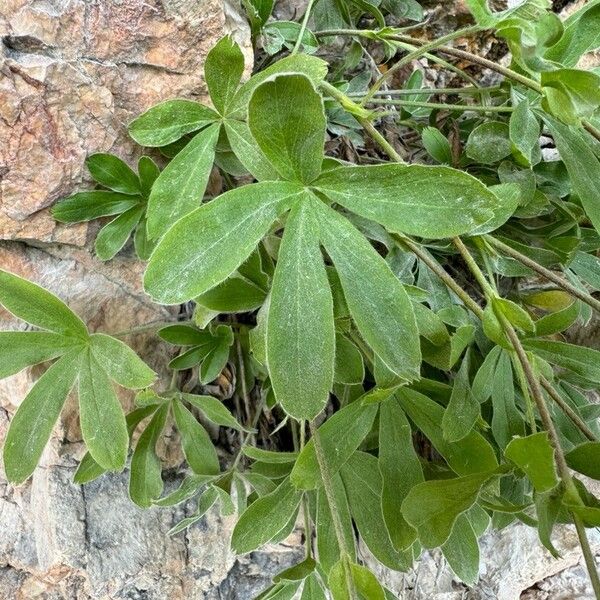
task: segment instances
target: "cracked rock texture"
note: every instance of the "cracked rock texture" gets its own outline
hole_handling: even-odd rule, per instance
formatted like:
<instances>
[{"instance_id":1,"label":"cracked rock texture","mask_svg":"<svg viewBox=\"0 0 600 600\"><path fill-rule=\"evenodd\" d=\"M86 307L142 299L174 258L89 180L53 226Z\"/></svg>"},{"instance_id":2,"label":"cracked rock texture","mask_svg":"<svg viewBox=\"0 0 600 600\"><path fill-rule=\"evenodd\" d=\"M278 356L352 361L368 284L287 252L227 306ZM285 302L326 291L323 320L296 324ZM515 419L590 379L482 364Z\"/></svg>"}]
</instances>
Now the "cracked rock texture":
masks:
<instances>
[{"instance_id":1,"label":"cracked rock texture","mask_svg":"<svg viewBox=\"0 0 600 600\"><path fill-rule=\"evenodd\" d=\"M225 33L232 32L250 56L248 29L233 6L222 0L0 0L0 241L0 266L47 287L69 303L95 331L116 332L172 317L171 309L151 305L141 289L142 265L125 252L110 263L101 263L88 251L88 225L64 227L56 224L46 211L54 201L87 183L83 162L88 153L111 150L133 164L140 151L128 141L124 126L138 113L161 100L177 96L205 99L202 65L208 49ZM7 484L0 470L0 600L220 600L249 600L267 585L272 575L301 558L300 533L296 530L284 543L238 558L228 550L232 520L212 512L186 532L170 538L165 532L193 510L193 502L171 509L139 510L127 499L127 474L105 476L81 488L70 481L84 450L74 400L70 398L32 479L16 488ZM563 557L556 562L540 547L535 531L520 524L486 536L482 542L481 580L471 591L455 580L439 553L426 553L409 574L379 573L402 600L518 600L559 600L592 598L572 530L564 528L555 535ZM0 382L0 445L12 415L43 368L37 367ZM159 373L169 357L168 348L143 333L126 339ZM176 438L169 430L159 450L166 468L167 486L175 486L180 477L183 459ZM0 310L0 329L20 329L24 325ZM124 407L130 408L132 395L120 391ZM594 549L600 550L600 540L596 534ZM295 9L301 2L281 4Z\"/></svg>"}]
</instances>

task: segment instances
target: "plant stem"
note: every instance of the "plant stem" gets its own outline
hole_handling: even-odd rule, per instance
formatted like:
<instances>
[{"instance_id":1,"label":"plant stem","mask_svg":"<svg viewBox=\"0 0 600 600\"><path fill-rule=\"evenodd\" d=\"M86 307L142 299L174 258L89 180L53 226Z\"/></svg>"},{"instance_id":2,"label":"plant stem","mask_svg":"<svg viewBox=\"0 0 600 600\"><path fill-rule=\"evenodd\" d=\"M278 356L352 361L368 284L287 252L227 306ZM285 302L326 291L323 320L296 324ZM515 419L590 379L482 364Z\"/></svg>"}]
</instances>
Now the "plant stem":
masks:
<instances>
[{"instance_id":1,"label":"plant stem","mask_svg":"<svg viewBox=\"0 0 600 600\"><path fill-rule=\"evenodd\" d=\"M427 265L427 267L439 277L442 281L463 303L468 308L479 318L483 319L483 310L467 292L454 280L450 274L445 271L441 265L426 252L415 242L406 236L399 234L393 234L392 237L399 243L405 246Z\"/></svg>"},{"instance_id":2,"label":"plant stem","mask_svg":"<svg viewBox=\"0 0 600 600\"><path fill-rule=\"evenodd\" d=\"M488 243L510 257L520 262L533 270L583 302L600 312L600 302L587 293L582 291L556 273L544 267L528 257L490 235L485 235L484 238Z\"/></svg>"},{"instance_id":3,"label":"plant stem","mask_svg":"<svg viewBox=\"0 0 600 600\"><path fill-rule=\"evenodd\" d=\"M324 453L320 441L319 433L314 421L310 421L310 430L321 475L323 483L323 487L331 513L334 529L340 552L343 566L347 589L350 600L358 600L352 576L348 559L348 551L341 521L339 515L331 482L332 480Z\"/></svg>"},{"instance_id":4,"label":"plant stem","mask_svg":"<svg viewBox=\"0 0 600 600\"><path fill-rule=\"evenodd\" d=\"M575 485L561 446L559 436L553 422L545 400L540 382L536 376L528 357L514 328L505 315L498 311L496 315L520 362L544 428L548 434L548 438L553 450L558 473L565 486L565 494L570 502L581 505L583 503ZM585 529L577 514L571 510L570 512L576 527L577 533L591 581L597 596L600 592L600 581ZM454 238L454 242L472 273L487 294L489 285L471 254L461 240Z\"/></svg>"},{"instance_id":5,"label":"plant stem","mask_svg":"<svg viewBox=\"0 0 600 600\"><path fill-rule=\"evenodd\" d=\"M363 100L362 105L369 101L381 87L384 83L390 79L397 71L417 58L428 52L437 48L447 42L457 38L465 36L480 30L480 26L473 26L457 30L430 42L423 44L419 44L417 48L398 61L387 71L376 80Z\"/></svg>"},{"instance_id":6,"label":"plant stem","mask_svg":"<svg viewBox=\"0 0 600 600\"><path fill-rule=\"evenodd\" d=\"M306 493L303 497L302 504L303 517L304 521L306 559L312 556L312 530L307 496ZM299 441L300 452L304 449L306 433L306 423L302 419L299 423L300 432Z\"/></svg>"},{"instance_id":7,"label":"plant stem","mask_svg":"<svg viewBox=\"0 0 600 600\"><path fill-rule=\"evenodd\" d=\"M536 81L498 63L463 50L447 46L437 45L434 49L439 52L474 63L494 71L527 87L541 93L542 89L541 85ZM429 51L429 43L423 40L409 36L392 34L385 37L387 39L404 42L415 45L422 48L427 46Z\"/></svg>"},{"instance_id":8,"label":"plant stem","mask_svg":"<svg viewBox=\"0 0 600 600\"><path fill-rule=\"evenodd\" d=\"M595 595L597 600L600 600L600 578L598 574L597 568L594 555L589 544L584 525L581 519L578 515L572 514L577 533L579 539L587 569Z\"/></svg>"},{"instance_id":9,"label":"plant stem","mask_svg":"<svg viewBox=\"0 0 600 600\"><path fill-rule=\"evenodd\" d=\"M566 403L550 382L543 377L540 377L540 383L549 396L570 419L586 438L591 441L597 441L597 437L594 433L575 411Z\"/></svg>"},{"instance_id":10,"label":"plant stem","mask_svg":"<svg viewBox=\"0 0 600 600\"><path fill-rule=\"evenodd\" d=\"M371 114L371 112L362 107L342 92L324 80L321 84L322 89L326 91L330 96L338 101L342 107L355 117L370 136L392 160L401 163L405 162L403 158L391 145L385 138L373 125L368 118Z\"/></svg>"},{"instance_id":11,"label":"plant stem","mask_svg":"<svg viewBox=\"0 0 600 600\"><path fill-rule=\"evenodd\" d=\"M304 14L300 29L297 40L291 53L291 55L296 54L299 50L302 43L302 40L305 33L310 16L312 8L316 0L309 0L306 10Z\"/></svg>"},{"instance_id":12,"label":"plant stem","mask_svg":"<svg viewBox=\"0 0 600 600\"><path fill-rule=\"evenodd\" d=\"M476 112L480 112L509 113L514 111L514 107L500 106L463 105L459 104L437 103L414 101L395 100L381 99L368 100L368 104L381 104L412 107L419 107L437 109L456 110ZM375 113L380 116L383 113ZM387 114L393 114L390 112Z\"/></svg>"},{"instance_id":13,"label":"plant stem","mask_svg":"<svg viewBox=\"0 0 600 600\"><path fill-rule=\"evenodd\" d=\"M167 326L177 324L185 324L190 322L188 321L155 321L142 326L132 328L114 333L108 334L113 337L125 337L129 335L133 335L149 331L160 329Z\"/></svg>"},{"instance_id":14,"label":"plant stem","mask_svg":"<svg viewBox=\"0 0 600 600\"><path fill-rule=\"evenodd\" d=\"M473 87L433 88L405 89L396 89L376 92L375 96L385 95L386 96L405 96L434 95L446 94L477 95L501 90L501 86L491 86L489 87ZM364 98L364 92L352 92L347 94L349 98Z\"/></svg>"}]
</instances>

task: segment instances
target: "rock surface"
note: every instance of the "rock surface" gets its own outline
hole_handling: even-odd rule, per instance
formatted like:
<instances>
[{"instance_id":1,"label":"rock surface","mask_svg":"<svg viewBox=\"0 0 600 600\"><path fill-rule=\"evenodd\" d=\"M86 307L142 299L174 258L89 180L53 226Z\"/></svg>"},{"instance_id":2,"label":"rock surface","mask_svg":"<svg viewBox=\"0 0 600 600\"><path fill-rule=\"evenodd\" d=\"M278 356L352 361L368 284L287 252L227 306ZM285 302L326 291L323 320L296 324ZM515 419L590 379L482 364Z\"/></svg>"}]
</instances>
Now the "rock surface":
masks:
<instances>
[{"instance_id":1,"label":"rock surface","mask_svg":"<svg viewBox=\"0 0 600 600\"><path fill-rule=\"evenodd\" d=\"M51 219L46 209L58 198L73 192L87 181L82 162L91 151L112 151L133 162L139 151L127 139L124 126L137 113L160 100L176 96L204 99L202 64L209 48L221 35L232 31L249 53L248 29L230 3L217 0L2 0L0 12L0 240L0 266L41 284L65 299L95 331L116 332L175 317L172 312L149 303L140 286L143 266L126 254L103 265L87 250L88 226L60 227ZM266 586L271 576L300 558L300 532L294 532L285 542L242 557L233 557L228 548L233 519L210 513L187 532L168 538L166 531L193 510L193 502L174 509L139 510L127 498L127 474L106 476L81 488L70 481L83 451L76 409L73 401L66 407L32 480L16 489L0 477L0 598L13 600L110 600L217 599L248 600ZM439 553L427 553L409 574L380 573L402 600L492 600L516 600L524 589L526 600L558 600L592 598L571 529L556 534L564 556L557 562L541 549L534 531L524 526L515 526L483 538L481 580L472 591L457 582ZM38 367L0 382L0 445L11 416L41 371ZM126 339L156 369L167 363L169 349L143 333ZM177 446L169 436L161 452L174 486L183 459ZM0 330L23 327L6 312L0 312ZM121 394L124 405L131 403L131 395ZM600 538L594 537L595 549L600 551ZM302 2L290 2L287 7L302 7Z\"/></svg>"}]
</instances>

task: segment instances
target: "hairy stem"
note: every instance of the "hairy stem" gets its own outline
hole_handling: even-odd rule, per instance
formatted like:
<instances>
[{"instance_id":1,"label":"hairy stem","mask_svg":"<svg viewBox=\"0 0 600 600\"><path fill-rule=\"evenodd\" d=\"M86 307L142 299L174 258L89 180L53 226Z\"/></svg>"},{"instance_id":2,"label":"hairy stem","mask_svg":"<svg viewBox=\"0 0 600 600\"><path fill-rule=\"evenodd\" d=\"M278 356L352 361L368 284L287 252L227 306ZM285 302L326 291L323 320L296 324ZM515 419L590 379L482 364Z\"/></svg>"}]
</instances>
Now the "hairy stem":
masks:
<instances>
[{"instance_id":1,"label":"hairy stem","mask_svg":"<svg viewBox=\"0 0 600 600\"><path fill-rule=\"evenodd\" d=\"M350 600L358 600L356 591L350 569L349 560L348 558L349 554L343 529L336 503L335 496L331 483L332 479L326 459L320 441L318 429L314 421L310 421L310 430L323 483L323 487L331 513L336 537L340 551L344 572L347 590Z\"/></svg>"},{"instance_id":2,"label":"hairy stem","mask_svg":"<svg viewBox=\"0 0 600 600\"><path fill-rule=\"evenodd\" d=\"M291 53L292 55L296 54L299 50L302 44L302 40L304 36L308 23L313 6L316 0L309 0L306 10L303 17L300 29L297 40Z\"/></svg>"},{"instance_id":3,"label":"hairy stem","mask_svg":"<svg viewBox=\"0 0 600 600\"><path fill-rule=\"evenodd\" d=\"M583 504L567 464L560 442L559 436L553 422L545 400L541 385L536 375L529 359L513 326L499 310L496 315L520 362L534 401L553 450L558 473L565 487L565 494L570 501L576 504ZM600 581L585 529L578 516L574 511L570 511L575 524L579 540L592 584L597 593L600 589ZM466 247L459 238L455 238L453 241L461 254L472 273L487 295L489 291L493 292L479 267Z\"/></svg>"},{"instance_id":4,"label":"hairy stem","mask_svg":"<svg viewBox=\"0 0 600 600\"><path fill-rule=\"evenodd\" d=\"M510 113L514 111L514 107L502 106L493 106L471 105L443 103L438 103L415 101L394 100L386 99L371 99L366 104L381 104L397 106L417 107L447 110L455 110L477 112ZM375 113L380 116L383 113ZM394 113L388 112L385 115Z\"/></svg>"},{"instance_id":5,"label":"hairy stem","mask_svg":"<svg viewBox=\"0 0 600 600\"><path fill-rule=\"evenodd\" d=\"M474 26L458 30L450 33L435 40L421 45L398 61L387 71L376 80L363 100L363 105L370 100L386 81L388 81L397 71L417 58L430 51L433 50L447 42L457 38L465 36L480 30L479 26Z\"/></svg>"},{"instance_id":6,"label":"hairy stem","mask_svg":"<svg viewBox=\"0 0 600 600\"><path fill-rule=\"evenodd\" d=\"M575 411L564 400L548 380L541 376L540 383L548 395L566 415L588 440L593 441L597 441L597 437L594 433Z\"/></svg>"},{"instance_id":7,"label":"hairy stem","mask_svg":"<svg viewBox=\"0 0 600 600\"><path fill-rule=\"evenodd\" d=\"M573 296L600 312L600 301L596 300L593 296L579 289L569 282L563 277L539 264L525 255L521 253L490 235L485 235L484 238L491 246L499 250L504 254L516 260L555 284Z\"/></svg>"}]
</instances>

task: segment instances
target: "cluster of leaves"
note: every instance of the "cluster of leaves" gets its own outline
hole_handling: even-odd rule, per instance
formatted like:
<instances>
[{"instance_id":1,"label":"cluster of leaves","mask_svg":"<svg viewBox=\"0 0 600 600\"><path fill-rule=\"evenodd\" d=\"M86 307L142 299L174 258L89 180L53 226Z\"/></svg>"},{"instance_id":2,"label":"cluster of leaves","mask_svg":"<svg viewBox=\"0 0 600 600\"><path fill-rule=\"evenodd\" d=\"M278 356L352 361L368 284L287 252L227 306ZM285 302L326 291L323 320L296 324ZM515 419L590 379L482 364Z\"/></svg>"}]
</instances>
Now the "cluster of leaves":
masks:
<instances>
[{"instance_id":1,"label":"cluster of leaves","mask_svg":"<svg viewBox=\"0 0 600 600\"><path fill-rule=\"evenodd\" d=\"M394 598L365 565L363 546L381 564L393 570L408 570L424 548L439 548L458 578L471 585L478 579L480 537L489 527L502 528L517 519L538 529L541 542L555 555L552 534L556 522L600 527L600 502L570 470L600 480L599 408L585 394L600 385L600 351L566 342L569 327L589 324L600 304L591 293L600 290L600 215L596 191L600 178L599 75L574 68L580 56L598 45L599 2L589 3L562 24L543 0L529 0L517 8L494 14L482 0L468 2L480 30L493 29L510 45L512 62L502 85L449 91L447 103L432 103L418 70L410 76L395 103L393 89L366 96L371 77L355 72L369 57L367 44L384 44L388 57L400 50L418 51L418 43L401 42L403 29L388 26L392 19L422 19L416 1L318 0L302 23L270 21L273 0L245 0L255 40L268 55L292 52L241 83L245 63L240 48L227 36L210 51L204 72L213 107L184 99L157 104L130 124L132 138L171 159L161 172L149 157L141 158L137 175L117 157L98 153L87 160L91 175L105 189L82 192L58 203L53 214L66 223L118 215L99 232L95 248L100 259L112 259L133 232L138 257L149 260L143 283L152 300L167 305L195 304L193 319L161 328L157 336L180 350L170 363L174 384L162 392L151 387L155 374L123 343L105 334L89 334L83 323L54 295L9 273L0 272L0 305L42 331L0 332L0 377L11 375L30 365L57 359L36 383L11 422L3 456L8 479L19 484L32 473L70 389L78 382L83 438L89 450L74 477L81 484L124 467L130 438L141 428L131 460L130 496L141 507L197 502L194 515L175 525L173 533L192 525L217 503L224 514L239 513L231 548L241 554L286 538L304 513L307 559L278 575L260 598L320 600L329 592L335 600ZM177 428L189 471L179 487L165 495L157 444L170 421ZM326 141L344 133L353 141L363 129L381 143L391 162L362 146L355 165L325 154ZM348 29L348 60L331 75L320 57L322 31ZM236 371L235 396L249 410L235 418L220 399L205 395L205 387L227 371ZM273 449L257 443L256 425L265 411L292 435L293 448ZM234 458L220 463L209 433L217 426L238 431L243 441ZM407 165L372 125L384 117L406 138ZM138 390L135 410L124 416L110 381ZM229 189L215 198L204 197L212 169L220 170ZM551 136L560 158L543 158L540 136ZM379 29L354 29L372 21Z\"/></svg>"}]
</instances>

